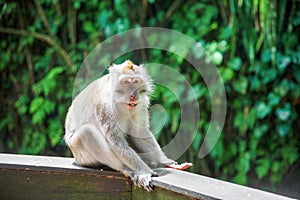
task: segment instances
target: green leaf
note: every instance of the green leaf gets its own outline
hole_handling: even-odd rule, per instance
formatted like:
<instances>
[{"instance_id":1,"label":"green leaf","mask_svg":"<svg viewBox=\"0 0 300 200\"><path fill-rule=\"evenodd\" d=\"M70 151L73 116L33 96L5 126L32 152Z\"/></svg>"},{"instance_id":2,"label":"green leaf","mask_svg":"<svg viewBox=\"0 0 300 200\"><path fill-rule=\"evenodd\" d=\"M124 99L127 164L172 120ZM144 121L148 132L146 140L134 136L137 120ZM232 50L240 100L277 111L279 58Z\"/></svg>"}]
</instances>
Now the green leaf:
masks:
<instances>
[{"instance_id":1,"label":"green leaf","mask_svg":"<svg viewBox=\"0 0 300 200\"><path fill-rule=\"evenodd\" d=\"M54 67L48 72L47 77L46 79L51 80L56 78L56 76L64 71L64 68L60 66L56 66L58 67Z\"/></svg>"},{"instance_id":2,"label":"green leaf","mask_svg":"<svg viewBox=\"0 0 300 200\"><path fill-rule=\"evenodd\" d=\"M233 76L234 78L234 73L232 69L230 68L224 68L220 71L222 72L220 73L222 77L225 82L228 81L232 80Z\"/></svg>"},{"instance_id":3,"label":"green leaf","mask_svg":"<svg viewBox=\"0 0 300 200\"><path fill-rule=\"evenodd\" d=\"M15 102L15 106L18 110L18 112L20 115L24 115L27 111L28 109L27 105L29 102L29 97L27 95L23 95Z\"/></svg>"},{"instance_id":4,"label":"green leaf","mask_svg":"<svg viewBox=\"0 0 300 200\"><path fill-rule=\"evenodd\" d=\"M277 57L277 67L280 72L283 72L286 68L291 62L291 58L287 56L279 55Z\"/></svg>"},{"instance_id":5,"label":"green leaf","mask_svg":"<svg viewBox=\"0 0 300 200\"><path fill-rule=\"evenodd\" d=\"M73 4L73 5L76 10L80 8L81 1L79 0L75 0Z\"/></svg>"},{"instance_id":6,"label":"green leaf","mask_svg":"<svg viewBox=\"0 0 300 200\"><path fill-rule=\"evenodd\" d=\"M202 135L199 133L197 133L194 138L193 141L192 146L195 152L198 152L200 147L200 143L202 139Z\"/></svg>"},{"instance_id":7,"label":"green leaf","mask_svg":"<svg viewBox=\"0 0 300 200\"><path fill-rule=\"evenodd\" d=\"M263 119L264 118L268 115L269 115L272 110L271 106L270 106L263 102L259 102L256 106L256 114L259 119Z\"/></svg>"},{"instance_id":8,"label":"green leaf","mask_svg":"<svg viewBox=\"0 0 300 200\"><path fill-rule=\"evenodd\" d=\"M32 123L35 124L41 123L44 121L46 114L48 114L52 112L55 108L55 103L41 97L37 97L35 98L34 98L30 105L30 109L29 110L30 114L32 114Z\"/></svg>"},{"instance_id":9,"label":"green leaf","mask_svg":"<svg viewBox=\"0 0 300 200\"><path fill-rule=\"evenodd\" d=\"M243 112L241 111L237 111L234 118L234 127L238 128L242 126L243 122Z\"/></svg>"},{"instance_id":10,"label":"green leaf","mask_svg":"<svg viewBox=\"0 0 300 200\"><path fill-rule=\"evenodd\" d=\"M257 153L256 153L258 145L260 141L260 138L254 136L254 138L251 134L249 145L252 155L253 153L255 157Z\"/></svg>"},{"instance_id":11,"label":"green leaf","mask_svg":"<svg viewBox=\"0 0 300 200\"><path fill-rule=\"evenodd\" d=\"M233 179L234 182L241 185L246 185L247 183L247 175L241 172L237 174Z\"/></svg>"},{"instance_id":12,"label":"green leaf","mask_svg":"<svg viewBox=\"0 0 300 200\"><path fill-rule=\"evenodd\" d=\"M239 148L239 152L241 155L245 153L247 146L247 144L245 140L243 140L239 142L239 146L238 150Z\"/></svg>"},{"instance_id":13,"label":"green leaf","mask_svg":"<svg viewBox=\"0 0 300 200\"><path fill-rule=\"evenodd\" d=\"M288 103L286 103L284 108L277 108L276 110L276 114L278 118L282 121L287 121L291 115L291 105Z\"/></svg>"},{"instance_id":14,"label":"green leaf","mask_svg":"<svg viewBox=\"0 0 300 200\"><path fill-rule=\"evenodd\" d=\"M255 169L256 175L257 173L258 179L262 180L261 179L266 176L269 171L271 165L270 158L262 158L257 161L257 165Z\"/></svg>"},{"instance_id":15,"label":"green leaf","mask_svg":"<svg viewBox=\"0 0 300 200\"><path fill-rule=\"evenodd\" d=\"M287 33L283 35L283 39L285 43L285 47L288 49L292 49L296 47L298 43L298 37L297 33Z\"/></svg>"},{"instance_id":16,"label":"green leaf","mask_svg":"<svg viewBox=\"0 0 300 200\"><path fill-rule=\"evenodd\" d=\"M216 51L217 52L214 52L211 56L212 61L217 65L220 65L221 64L223 60L223 56L220 52Z\"/></svg>"},{"instance_id":17,"label":"green leaf","mask_svg":"<svg viewBox=\"0 0 300 200\"><path fill-rule=\"evenodd\" d=\"M232 153L232 156L236 156L238 152L238 149L236 144L232 142L230 142L228 146L228 148L231 155Z\"/></svg>"},{"instance_id":18,"label":"green leaf","mask_svg":"<svg viewBox=\"0 0 300 200\"><path fill-rule=\"evenodd\" d=\"M271 167L272 172L277 173L279 172L282 167L282 166L281 162L277 161L275 161L272 165L272 169Z\"/></svg>"},{"instance_id":19,"label":"green leaf","mask_svg":"<svg viewBox=\"0 0 300 200\"><path fill-rule=\"evenodd\" d=\"M288 80L286 79L284 79L284 80L280 82L280 84L275 87L274 92L280 96L281 97L285 97L289 91L290 89L290 85Z\"/></svg>"},{"instance_id":20,"label":"green leaf","mask_svg":"<svg viewBox=\"0 0 300 200\"><path fill-rule=\"evenodd\" d=\"M50 141L50 143L51 147L55 147L62 139L62 136L64 132L61 125L62 123L57 119L52 119L50 120L49 121L48 134Z\"/></svg>"},{"instance_id":21,"label":"green leaf","mask_svg":"<svg viewBox=\"0 0 300 200\"><path fill-rule=\"evenodd\" d=\"M293 146L297 144L290 144L285 146L281 149L282 155L285 161L287 161L288 164L292 165L298 158L299 157L298 148L295 146ZM287 163L285 162L284 162L282 163Z\"/></svg>"},{"instance_id":22,"label":"green leaf","mask_svg":"<svg viewBox=\"0 0 300 200\"><path fill-rule=\"evenodd\" d=\"M272 68L268 68L270 69L263 70L261 74L262 78L262 82L265 84L269 83L270 82L275 80L277 76L277 72L276 69Z\"/></svg>"},{"instance_id":23,"label":"green leaf","mask_svg":"<svg viewBox=\"0 0 300 200\"><path fill-rule=\"evenodd\" d=\"M83 26L83 30L88 33L90 33L94 32L94 27L92 22L91 21L88 21L84 22Z\"/></svg>"},{"instance_id":24,"label":"green leaf","mask_svg":"<svg viewBox=\"0 0 300 200\"><path fill-rule=\"evenodd\" d=\"M277 126L277 130L278 134L282 137L285 137L291 130L291 125L287 124L278 124Z\"/></svg>"},{"instance_id":25,"label":"green leaf","mask_svg":"<svg viewBox=\"0 0 300 200\"><path fill-rule=\"evenodd\" d=\"M33 99L30 105L30 107L29 111L31 114L35 112L41 108L44 102L44 98L41 97L37 97Z\"/></svg>"},{"instance_id":26,"label":"green leaf","mask_svg":"<svg viewBox=\"0 0 300 200\"><path fill-rule=\"evenodd\" d=\"M238 170L238 171L244 173L242 174L247 174L249 172L250 168L250 157L251 159L250 153L246 152L245 152L239 157L238 166L237 164Z\"/></svg>"},{"instance_id":27,"label":"green leaf","mask_svg":"<svg viewBox=\"0 0 300 200\"><path fill-rule=\"evenodd\" d=\"M8 140L7 143L8 148L11 150L13 150L14 146L15 146L13 141L12 140Z\"/></svg>"},{"instance_id":28,"label":"green leaf","mask_svg":"<svg viewBox=\"0 0 300 200\"><path fill-rule=\"evenodd\" d=\"M281 99L280 98L279 96L272 92L270 94L269 92L267 99L268 97L268 101L269 105L274 106L279 104Z\"/></svg>"},{"instance_id":29,"label":"green leaf","mask_svg":"<svg viewBox=\"0 0 300 200\"><path fill-rule=\"evenodd\" d=\"M21 149L20 147L19 153L24 154L31 154L35 155L40 153L45 147L47 143L46 135L44 133L40 132L35 132L31 133L25 132L25 138L22 142Z\"/></svg>"},{"instance_id":30,"label":"green leaf","mask_svg":"<svg viewBox=\"0 0 300 200\"><path fill-rule=\"evenodd\" d=\"M261 59L263 63L267 63L271 61L271 58L272 54L270 50L268 49L266 49L262 52Z\"/></svg>"},{"instance_id":31,"label":"green leaf","mask_svg":"<svg viewBox=\"0 0 300 200\"><path fill-rule=\"evenodd\" d=\"M234 58L228 62L228 66L234 70L236 71L240 70L242 63L242 61L240 57L236 57Z\"/></svg>"},{"instance_id":32,"label":"green leaf","mask_svg":"<svg viewBox=\"0 0 300 200\"><path fill-rule=\"evenodd\" d=\"M256 120L256 113L255 109L251 108L250 108L247 115L247 123L248 127L253 128L255 124Z\"/></svg>"},{"instance_id":33,"label":"green leaf","mask_svg":"<svg viewBox=\"0 0 300 200\"><path fill-rule=\"evenodd\" d=\"M229 26L224 27L226 28L222 28L220 33L219 38L220 40L224 40L225 38L225 40L232 36L232 32L233 32L232 28Z\"/></svg>"},{"instance_id":34,"label":"green leaf","mask_svg":"<svg viewBox=\"0 0 300 200\"><path fill-rule=\"evenodd\" d=\"M300 83L300 70L299 66L293 66L293 74L297 82Z\"/></svg>"},{"instance_id":35,"label":"green leaf","mask_svg":"<svg viewBox=\"0 0 300 200\"><path fill-rule=\"evenodd\" d=\"M240 76L239 79L233 81L233 86L234 90L240 93L241 94L245 95L247 93L248 83L248 79L246 77L242 76Z\"/></svg>"},{"instance_id":36,"label":"green leaf","mask_svg":"<svg viewBox=\"0 0 300 200\"><path fill-rule=\"evenodd\" d=\"M282 180L283 174L277 173L272 173L270 177L270 180L272 184L277 184Z\"/></svg>"},{"instance_id":37,"label":"green leaf","mask_svg":"<svg viewBox=\"0 0 300 200\"><path fill-rule=\"evenodd\" d=\"M221 138L214 144L214 142L212 137L212 140L209 142L206 141L210 140L208 139L205 141L207 142L208 146L214 147L212 149L210 153L210 156L214 158L217 158L219 160L223 159L224 151L223 143L222 142L222 138ZM215 146L212 145L215 144L213 145Z\"/></svg>"},{"instance_id":38,"label":"green leaf","mask_svg":"<svg viewBox=\"0 0 300 200\"><path fill-rule=\"evenodd\" d=\"M207 88L200 85L201 84L197 84L193 86L192 85L192 89L188 90L186 97L186 101L194 101L200 98L207 92Z\"/></svg>"},{"instance_id":39,"label":"green leaf","mask_svg":"<svg viewBox=\"0 0 300 200\"><path fill-rule=\"evenodd\" d=\"M43 122L45 118L46 114L44 111L45 110L39 110L35 112L32 117L32 123L35 125Z\"/></svg>"},{"instance_id":40,"label":"green leaf","mask_svg":"<svg viewBox=\"0 0 300 200\"><path fill-rule=\"evenodd\" d=\"M253 91L258 91L262 89L261 86L261 82L257 76L255 76L251 79L250 84L250 90Z\"/></svg>"},{"instance_id":41,"label":"green leaf","mask_svg":"<svg viewBox=\"0 0 300 200\"><path fill-rule=\"evenodd\" d=\"M55 103L49 100L47 100L44 102L43 109L43 110L48 114L52 112L55 108Z\"/></svg>"},{"instance_id":42,"label":"green leaf","mask_svg":"<svg viewBox=\"0 0 300 200\"><path fill-rule=\"evenodd\" d=\"M57 79L59 78L56 76L64 71L64 68L59 66L57 67L53 67L48 73L45 77L38 82L32 86L34 92L38 95L42 93L44 93L47 97L49 94L49 93L55 89L57 85Z\"/></svg>"},{"instance_id":43,"label":"green leaf","mask_svg":"<svg viewBox=\"0 0 300 200\"><path fill-rule=\"evenodd\" d=\"M10 126L14 126L14 119L11 113L7 113L4 118L5 119L0 120L0 131L3 131L5 127L8 127L8 130L10 130L9 126L10 128Z\"/></svg>"},{"instance_id":44,"label":"green leaf","mask_svg":"<svg viewBox=\"0 0 300 200\"><path fill-rule=\"evenodd\" d=\"M269 127L268 124L263 124L263 125L255 127L253 133L254 131L254 135L256 138L260 138L265 134Z\"/></svg>"}]
</instances>

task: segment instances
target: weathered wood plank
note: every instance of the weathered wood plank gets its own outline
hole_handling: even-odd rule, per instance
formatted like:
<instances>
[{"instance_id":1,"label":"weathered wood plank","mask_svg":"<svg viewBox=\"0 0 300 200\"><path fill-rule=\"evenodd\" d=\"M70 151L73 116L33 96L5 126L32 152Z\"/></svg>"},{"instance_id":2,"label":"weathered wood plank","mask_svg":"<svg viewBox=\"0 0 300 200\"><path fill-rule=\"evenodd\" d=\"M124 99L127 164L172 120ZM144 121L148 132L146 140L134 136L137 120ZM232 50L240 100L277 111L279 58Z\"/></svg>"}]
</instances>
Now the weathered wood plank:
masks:
<instances>
[{"instance_id":1,"label":"weathered wood plank","mask_svg":"<svg viewBox=\"0 0 300 200\"><path fill-rule=\"evenodd\" d=\"M109 177L105 177L97 175L88 175L76 173L52 172L48 171L38 172L40 171L16 170L11 170L1 169L0 172L1 176L0 183L0 199L14 200L27 199L33 200L38 199L44 200L49 199L49 200L58 199L72 199L76 200L89 199L131 199L131 191L130 184L126 181Z\"/></svg>"},{"instance_id":2,"label":"weathered wood plank","mask_svg":"<svg viewBox=\"0 0 300 200\"><path fill-rule=\"evenodd\" d=\"M15 155L0 154L0 199L7 199L11 200L18 199L63 199L61 200L68 199L92 199L131 199L131 181L118 172L113 171L95 170L74 165L74 159L70 158L47 157L41 156Z\"/></svg>"},{"instance_id":3,"label":"weathered wood plank","mask_svg":"<svg viewBox=\"0 0 300 200\"><path fill-rule=\"evenodd\" d=\"M290 200L290 198L259 190L234 184L227 182L203 176L181 171L170 169L157 169L158 177L153 178L154 191L149 193L144 190L134 187L129 179L124 177L121 173L114 171L84 168L74 164L74 158L68 158L4 154L0 154L0 199L76 199L158 199L230 199L237 199Z\"/></svg>"}]
</instances>

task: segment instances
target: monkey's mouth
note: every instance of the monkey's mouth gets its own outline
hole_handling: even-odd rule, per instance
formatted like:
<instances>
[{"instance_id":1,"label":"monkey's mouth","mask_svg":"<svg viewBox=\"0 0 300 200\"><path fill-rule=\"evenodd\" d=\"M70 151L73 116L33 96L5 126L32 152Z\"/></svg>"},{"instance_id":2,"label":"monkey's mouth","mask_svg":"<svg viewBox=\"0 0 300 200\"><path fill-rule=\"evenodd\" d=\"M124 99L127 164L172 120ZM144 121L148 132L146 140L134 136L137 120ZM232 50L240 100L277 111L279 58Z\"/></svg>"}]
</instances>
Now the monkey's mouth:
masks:
<instances>
[{"instance_id":1,"label":"monkey's mouth","mask_svg":"<svg viewBox=\"0 0 300 200\"><path fill-rule=\"evenodd\" d=\"M136 107L137 105L137 103L135 102L130 102L125 104L131 109Z\"/></svg>"}]
</instances>

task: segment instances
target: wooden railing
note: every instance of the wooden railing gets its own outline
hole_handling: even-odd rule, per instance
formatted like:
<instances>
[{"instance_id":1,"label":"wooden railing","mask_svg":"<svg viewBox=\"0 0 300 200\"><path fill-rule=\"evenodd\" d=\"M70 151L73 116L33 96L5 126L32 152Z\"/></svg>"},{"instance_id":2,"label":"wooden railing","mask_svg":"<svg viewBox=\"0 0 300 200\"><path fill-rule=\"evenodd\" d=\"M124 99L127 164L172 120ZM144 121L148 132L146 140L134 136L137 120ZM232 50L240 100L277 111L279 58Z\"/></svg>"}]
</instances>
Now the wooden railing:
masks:
<instances>
[{"instance_id":1,"label":"wooden railing","mask_svg":"<svg viewBox=\"0 0 300 200\"><path fill-rule=\"evenodd\" d=\"M80 200L107 199L111 200L118 199L183 199L237 199L286 200L290 198L259 190L234 184L227 182L187 172L169 169L156 169L160 177L153 178L154 191L150 192L137 188L132 184L130 180L118 172L109 170L83 168L74 164L74 159L70 158L39 156L20 155L10 154L0 154L0 200L12 200L16 199L29 200L40 199L44 200L48 199L58 200L69 199Z\"/></svg>"}]
</instances>

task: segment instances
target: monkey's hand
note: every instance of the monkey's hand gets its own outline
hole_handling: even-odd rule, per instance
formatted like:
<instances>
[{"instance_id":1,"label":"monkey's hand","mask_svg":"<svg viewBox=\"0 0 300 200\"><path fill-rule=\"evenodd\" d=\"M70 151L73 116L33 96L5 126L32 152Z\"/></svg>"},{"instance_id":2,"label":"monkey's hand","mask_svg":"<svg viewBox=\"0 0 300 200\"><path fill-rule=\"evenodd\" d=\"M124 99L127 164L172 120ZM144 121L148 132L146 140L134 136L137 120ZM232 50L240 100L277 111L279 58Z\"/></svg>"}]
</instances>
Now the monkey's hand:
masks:
<instances>
[{"instance_id":1,"label":"monkey's hand","mask_svg":"<svg viewBox=\"0 0 300 200\"><path fill-rule=\"evenodd\" d=\"M131 178L135 185L136 185L141 188L145 189L149 192L150 192L154 189L153 188L151 177L156 176L158 175L154 172L153 173L149 172L136 172L131 175Z\"/></svg>"},{"instance_id":2,"label":"monkey's hand","mask_svg":"<svg viewBox=\"0 0 300 200\"><path fill-rule=\"evenodd\" d=\"M192 166L194 164L190 163L184 162L186 163L179 164L175 163L167 166L170 168L171 168L179 170L184 170Z\"/></svg>"}]
</instances>

